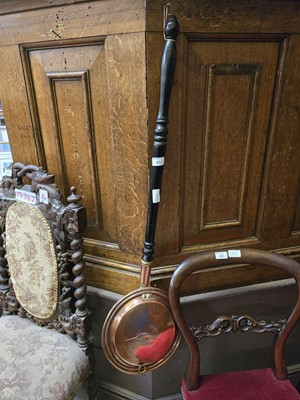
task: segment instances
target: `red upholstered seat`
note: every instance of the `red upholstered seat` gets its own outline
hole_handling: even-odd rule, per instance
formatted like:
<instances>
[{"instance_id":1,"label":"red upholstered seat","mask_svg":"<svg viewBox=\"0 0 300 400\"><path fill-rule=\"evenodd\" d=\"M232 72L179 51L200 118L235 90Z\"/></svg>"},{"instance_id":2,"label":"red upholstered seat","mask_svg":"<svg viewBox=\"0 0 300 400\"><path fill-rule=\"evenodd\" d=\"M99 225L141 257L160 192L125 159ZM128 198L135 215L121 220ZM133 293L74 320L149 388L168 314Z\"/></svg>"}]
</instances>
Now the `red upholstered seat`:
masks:
<instances>
[{"instance_id":1,"label":"red upholstered seat","mask_svg":"<svg viewBox=\"0 0 300 400\"><path fill-rule=\"evenodd\" d=\"M200 376L200 386L198 390L192 391L187 390L184 380L182 382L182 394L184 400L271 400L300 400L300 395L292 385L289 380L280 381L276 379L271 369L254 370L238 372L222 373L224 374Z\"/></svg>"}]
</instances>

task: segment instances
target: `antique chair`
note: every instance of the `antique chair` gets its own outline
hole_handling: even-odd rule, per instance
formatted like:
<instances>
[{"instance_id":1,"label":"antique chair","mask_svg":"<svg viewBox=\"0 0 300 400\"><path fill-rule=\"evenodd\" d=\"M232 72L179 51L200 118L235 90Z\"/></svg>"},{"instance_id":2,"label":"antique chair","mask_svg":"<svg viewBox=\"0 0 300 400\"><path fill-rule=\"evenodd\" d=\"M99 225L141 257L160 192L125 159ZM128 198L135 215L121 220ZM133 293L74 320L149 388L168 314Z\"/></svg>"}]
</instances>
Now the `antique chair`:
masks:
<instances>
[{"instance_id":1,"label":"antique chair","mask_svg":"<svg viewBox=\"0 0 300 400\"><path fill-rule=\"evenodd\" d=\"M91 341L89 335L90 313L86 307L86 289L81 232L85 228L86 220L85 210L79 203L80 198L73 187L68 198L68 207L63 205L61 195L54 181L54 176L39 167L15 163L10 166L0 184L0 303L2 310L0 321L0 396L1 400L72 399L83 382L88 378L90 385L90 398L96 397L91 373L92 363Z\"/></svg>"},{"instance_id":2,"label":"antique chair","mask_svg":"<svg viewBox=\"0 0 300 400\"><path fill-rule=\"evenodd\" d=\"M300 300L299 296L300 276L300 265L292 259L269 252L251 249L243 249L241 250L230 250L223 252L208 251L192 256L181 263L175 271L172 277L169 290L169 298L172 311L177 324L184 337L189 349L189 358L185 376L182 380L182 385L181 389L184 400L241 400L245 399L266 400L289 400L300 399L300 395L287 379L287 370L284 355L286 340L299 319L300 315ZM256 264L263 267L274 266L285 270L295 278L298 286L298 300L288 320L268 321L257 321L252 316L245 314L241 316L231 315L221 315L210 325L194 327L189 327L185 319L180 302L180 289L185 279L194 272L205 268L223 266L229 264ZM197 341L205 337L215 337L223 332L227 333L236 331L245 332L250 331L259 333L270 332L274 333L273 362L273 368L235 372L228 372L221 374L199 376L200 364L200 354ZM225 258L219 260L220 254Z\"/></svg>"}]
</instances>

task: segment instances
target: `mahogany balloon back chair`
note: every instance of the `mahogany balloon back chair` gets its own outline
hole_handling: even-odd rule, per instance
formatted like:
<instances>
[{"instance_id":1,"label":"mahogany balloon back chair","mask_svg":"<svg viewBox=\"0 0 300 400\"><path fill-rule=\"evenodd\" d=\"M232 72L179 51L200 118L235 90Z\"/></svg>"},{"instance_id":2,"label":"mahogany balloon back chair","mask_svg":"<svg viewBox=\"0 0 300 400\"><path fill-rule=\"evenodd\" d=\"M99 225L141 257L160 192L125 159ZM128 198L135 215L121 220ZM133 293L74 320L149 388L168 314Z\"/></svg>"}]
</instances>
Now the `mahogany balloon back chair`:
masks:
<instances>
[{"instance_id":1,"label":"mahogany balloon back chair","mask_svg":"<svg viewBox=\"0 0 300 400\"><path fill-rule=\"evenodd\" d=\"M228 250L226 259L218 259L218 252L209 251L189 257L178 266L172 277L169 290L169 301L176 322L187 344L189 352L189 358L185 376L182 380L182 385L181 389L184 400L292 400L300 399L300 395L292 385L287 378L287 371L284 353L287 339L300 317L300 300L299 296L300 282L300 265L295 261L284 256L264 251L252 249L243 249L241 250ZM184 315L180 301L180 289L185 279L194 272L211 267L225 266L230 264L254 264L259 265L263 268L270 266L274 266L284 270L294 277L298 286L298 297L297 302L288 320L268 321L258 321L248 314L239 316L233 315L221 315L210 325L189 328ZM250 331L259 333L268 332L274 333L273 352L273 368L268 369L252 370L237 372L227 372L222 374L201 376L200 371L200 353L197 342L204 337L215 337L224 332L228 333L238 331L245 332Z\"/></svg>"},{"instance_id":2,"label":"mahogany balloon back chair","mask_svg":"<svg viewBox=\"0 0 300 400\"><path fill-rule=\"evenodd\" d=\"M2 309L2 315L0 319L0 399L5 400L31 400L40 399L57 400L72 399L83 382L89 377L90 387L90 398L95 398L96 393L91 376L92 360L91 341L89 335L90 320L91 316L86 306L86 289L81 232L86 227L86 211L79 203L80 197L73 186L66 207L62 202L61 194L54 182L54 176L39 167L14 163L8 169L0 184L0 305Z\"/></svg>"}]
</instances>

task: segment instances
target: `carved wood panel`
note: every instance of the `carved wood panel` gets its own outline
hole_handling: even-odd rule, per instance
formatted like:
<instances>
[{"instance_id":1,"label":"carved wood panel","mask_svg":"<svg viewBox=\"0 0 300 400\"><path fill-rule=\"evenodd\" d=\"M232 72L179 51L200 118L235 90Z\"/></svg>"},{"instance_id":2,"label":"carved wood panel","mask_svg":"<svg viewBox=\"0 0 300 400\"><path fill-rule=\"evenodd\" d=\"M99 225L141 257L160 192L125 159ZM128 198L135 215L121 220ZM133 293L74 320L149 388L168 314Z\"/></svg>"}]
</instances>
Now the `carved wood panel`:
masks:
<instances>
[{"instance_id":1,"label":"carved wood panel","mask_svg":"<svg viewBox=\"0 0 300 400\"><path fill-rule=\"evenodd\" d=\"M111 141L109 129L109 118L107 98L106 61L103 40L92 44L78 46L60 46L26 50L26 59L33 87L32 102L38 115L36 123L39 127L37 141L40 145L40 152L44 157L47 167L55 173L58 179L58 184L66 194L70 185L75 185L83 196L83 201L87 209L88 219L88 227L87 236L91 238L99 238L110 243L117 243L117 230L116 225L115 193L113 189L113 166Z\"/></svg>"},{"instance_id":2,"label":"carved wood panel","mask_svg":"<svg viewBox=\"0 0 300 400\"><path fill-rule=\"evenodd\" d=\"M260 241L260 194L262 190L264 161L266 156L273 97L275 89L277 68L281 45L280 41L266 41L202 40L193 38L187 41L186 95L186 118L185 141L183 159L184 165L182 199L182 240L183 250L206 243L213 243L237 240L250 244Z\"/></svg>"},{"instance_id":3,"label":"carved wood panel","mask_svg":"<svg viewBox=\"0 0 300 400\"><path fill-rule=\"evenodd\" d=\"M145 209L144 203L147 198L147 177L148 159L146 130L147 126L147 112L144 91L146 74L144 60L140 55L145 46L143 33L129 35L114 36L78 40L22 45L21 50L23 64L27 74L27 84L29 88L30 106L35 126L34 132L39 158L45 166L56 174L59 187L63 188L63 194L67 193L70 185L75 185L83 196L83 203L87 209L88 225L86 236L87 253L92 256L91 263L103 264L106 258L134 263L140 256L144 237Z\"/></svg>"}]
</instances>

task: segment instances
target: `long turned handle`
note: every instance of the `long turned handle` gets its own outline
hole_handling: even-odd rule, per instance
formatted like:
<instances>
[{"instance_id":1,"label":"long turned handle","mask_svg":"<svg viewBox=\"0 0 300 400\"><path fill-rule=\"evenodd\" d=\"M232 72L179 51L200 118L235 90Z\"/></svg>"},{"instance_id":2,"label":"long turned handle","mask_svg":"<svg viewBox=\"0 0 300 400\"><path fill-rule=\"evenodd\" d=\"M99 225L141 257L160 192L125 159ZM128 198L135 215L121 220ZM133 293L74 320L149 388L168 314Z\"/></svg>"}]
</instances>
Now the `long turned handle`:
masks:
<instances>
[{"instance_id":1,"label":"long turned handle","mask_svg":"<svg viewBox=\"0 0 300 400\"><path fill-rule=\"evenodd\" d=\"M141 286L148 286L153 258L154 252L154 244L158 211L160 197L160 193L166 150L168 130L168 112L176 62L176 38L179 32L179 25L175 16L169 16L166 21L164 31L165 39L165 43L162 55L161 68L159 109L157 114L154 140L151 172L150 179L150 188L148 202L148 208L145 237L142 260Z\"/></svg>"}]
</instances>

